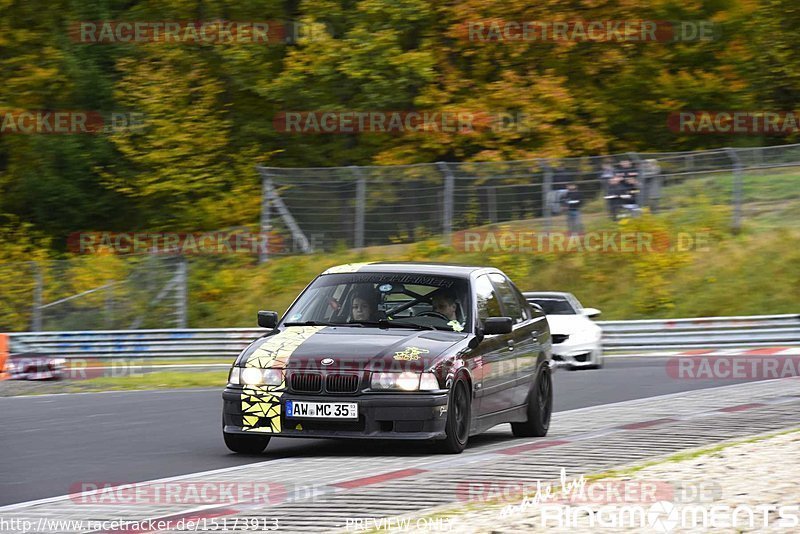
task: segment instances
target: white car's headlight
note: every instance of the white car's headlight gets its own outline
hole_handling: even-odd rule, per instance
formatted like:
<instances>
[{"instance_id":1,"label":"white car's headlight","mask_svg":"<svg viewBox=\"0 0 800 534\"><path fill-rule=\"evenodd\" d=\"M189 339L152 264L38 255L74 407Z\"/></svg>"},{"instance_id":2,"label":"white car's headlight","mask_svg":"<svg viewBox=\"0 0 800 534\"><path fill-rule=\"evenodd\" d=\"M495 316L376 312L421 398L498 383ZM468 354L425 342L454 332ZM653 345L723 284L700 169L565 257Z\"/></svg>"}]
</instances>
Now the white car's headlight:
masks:
<instances>
[{"instance_id":1,"label":"white car's headlight","mask_svg":"<svg viewBox=\"0 0 800 534\"><path fill-rule=\"evenodd\" d=\"M371 388L379 390L425 391L440 389L436 376L432 373L400 372L373 372L371 380Z\"/></svg>"},{"instance_id":2,"label":"white car's headlight","mask_svg":"<svg viewBox=\"0 0 800 534\"><path fill-rule=\"evenodd\" d=\"M249 367L243 368L233 366L229 376L229 383L233 385L258 385L277 386L283 384L283 371L280 369L264 369Z\"/></svg>"}]
</instances>

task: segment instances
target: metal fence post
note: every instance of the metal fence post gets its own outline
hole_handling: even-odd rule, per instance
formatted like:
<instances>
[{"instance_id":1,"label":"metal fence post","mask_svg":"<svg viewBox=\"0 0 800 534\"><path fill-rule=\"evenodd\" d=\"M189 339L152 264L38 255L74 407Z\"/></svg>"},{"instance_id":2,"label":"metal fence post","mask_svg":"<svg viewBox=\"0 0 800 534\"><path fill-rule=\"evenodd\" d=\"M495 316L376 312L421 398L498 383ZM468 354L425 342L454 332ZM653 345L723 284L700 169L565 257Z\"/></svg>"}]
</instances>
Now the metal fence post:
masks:
<instances>
[{"instance_id":1,"label":"metal fence post","mask_svg":"<svg viewBox=\"0 0 800 534\"><path fill-rule=\"evenodd\" d=\"M497 223L497 213L496 190L496 186L486 186L489 220L492 224Z\"/></svg>"},{"instance_id":2,"label":"metal fence post","mask_svg":"<svg viewBox=\"0 0 800 534\"><path fill-rule=\"evenodd\" d=\"M547 160L542 159L539 160L544 172L542 194L542 206L545 230L548 231L551 229L551 204L550 199L552 190L553 170L551 166Z\"/></svg>"},{"instance_id":3,"label":"metal fence post","mask_svg":"<svg viewBox=\"0 0 800 534\"><path fill-rule=\"evenodd\" d=\"M270 179L266 173L261 169L257 167L260 177L261 175L262 191L261 206L260 229L260 234L259 239L260 243L259 252L259 263L264 263L268 260L269 252L269 233L271 229L271 212L270 197L268 193L270 189Z\"/></svg>"},{"instance_id":4,"label":"metal fence post","mask_svg":"<svg viewBox=\"0 0 800 534\"><path fill-rule=\"evenodd\" d=\"M181 256L179 260L176 284L176 328L185 329L188 325L188 263L185 257Z\"/></svg>"},{"instance_id":5,"label":"metal fence post","mask_svg":"<svg viewBox=\"0 0 800 534\"><path fill-rule=\"evenodd\" d=\"M356 184L355 214L354 229L354 248L360 249L364 247L365 214L366 202L366 179L361 171L360 167L353 166L352 169L357 179Z\"/></svg>"},{"instance_id":6,"label":"metal fence post","mask_svg":"<svg viewBox=\"0 0 800 534\"><path fill-rule=\"evenodd\" d=\"M105 302L106 328L109 330L113 329L114 325L114 302L113 298L114 284L113 280L107 280L106 284L107 288L105 291Z\"/></svg>"},{"instance_id":7,"label":"metal fence post","mask_svg":"<svg viewBox=\"0 0 800 534\"><path fill-rule=\"evenodd\" d=\"M441 171L444 177L443 200L443 226L442 224L444 243L451 244L452 226L454 211L453 205L454 199L454 177L451 170L446 162L437 162L437 165Z\"/></svg>"},{"instance_id":8,"label":"metal fence post","mask_svg":"<svg viewBox=\"0 0 800 534\"><path fill-rule=\"evenodd\" d=\"M733 213L732 228L734 233L738 233L741 229L742 203L742 191L743 169L741 160L735 149L731 148L725 148L724 150L733 163L733 180L732 191Z\"/></svg>"},{"instance_id":9,"label":"metal fence post","mask_svg":"<svg viewBox=\"0 0 800 534\"><path fill-rule=\"evenodd\" d=\"M31 331L42 331L43 325L42 316L43 294L43 276L41 268L38 262L34 261L30 263L33 265L34 273L34 281L35 285L34 289L32 315Z\"/></svg>"}]
</instances>

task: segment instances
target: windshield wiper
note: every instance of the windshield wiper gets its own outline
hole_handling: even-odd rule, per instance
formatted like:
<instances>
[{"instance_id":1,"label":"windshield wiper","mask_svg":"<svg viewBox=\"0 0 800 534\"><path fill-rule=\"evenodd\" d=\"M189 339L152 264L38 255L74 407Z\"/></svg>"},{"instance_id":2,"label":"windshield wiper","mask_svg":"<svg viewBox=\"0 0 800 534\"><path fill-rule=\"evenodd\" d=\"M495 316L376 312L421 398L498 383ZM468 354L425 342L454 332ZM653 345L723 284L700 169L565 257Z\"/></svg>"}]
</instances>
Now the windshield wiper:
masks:
<instances>
[{"instance_id":1,"label":"windshield wiper","mask_svg":"<svg viewBox=\"0 0 800 534\"><path fill-rule=\"evenodd\" d=\"M438 330L434 327L429 325L421 325L413 323L386 320L386 318L378 321L351 321L347 324L357 324L365 326L375 326L379 328L408 328L422 330Z\"/></svg>"}]
</instances>

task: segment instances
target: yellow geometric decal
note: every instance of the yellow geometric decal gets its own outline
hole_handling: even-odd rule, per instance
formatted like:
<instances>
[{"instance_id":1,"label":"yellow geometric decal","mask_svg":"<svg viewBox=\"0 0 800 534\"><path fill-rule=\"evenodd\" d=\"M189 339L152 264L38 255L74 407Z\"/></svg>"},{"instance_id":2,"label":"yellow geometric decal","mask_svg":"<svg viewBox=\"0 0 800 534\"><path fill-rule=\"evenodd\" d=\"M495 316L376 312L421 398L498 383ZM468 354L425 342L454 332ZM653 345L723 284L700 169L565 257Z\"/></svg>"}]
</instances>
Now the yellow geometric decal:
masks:
<instances>
[{"instance_id":1,"label":"yellow geometric decal","mask_svg":"<svg viewBox=\"0 0 800 534\"><path fill-rule=\"evenodd\" d=\"M243 415L243 430L247 431L269 433L281 433L281 397L286 388L285 374L281 384L276 386L245 386L241 395L241 408ZM323 326L306 326L302 327L290 327L280 333L269 338L257 349L251 354L245 363L244 367L269 368L285 368L290 356L304 341L323 328Z\"/></svg>"}]
</instances>

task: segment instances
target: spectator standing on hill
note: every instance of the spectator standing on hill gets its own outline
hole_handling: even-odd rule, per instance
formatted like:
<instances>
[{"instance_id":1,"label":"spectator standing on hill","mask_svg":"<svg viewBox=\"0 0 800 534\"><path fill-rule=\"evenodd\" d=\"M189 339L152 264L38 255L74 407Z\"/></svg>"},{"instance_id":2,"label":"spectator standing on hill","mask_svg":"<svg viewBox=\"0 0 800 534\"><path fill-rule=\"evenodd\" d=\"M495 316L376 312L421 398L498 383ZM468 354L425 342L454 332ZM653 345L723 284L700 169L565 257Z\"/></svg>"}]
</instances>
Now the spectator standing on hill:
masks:
<instances>
[{"instance_id":1,"label":"spectator standing on hill","mask_svg":"<svg viewBox=\"0 0 800 534\"><path fill-rule=\"evenodd\" d=\"M609 215L613 220L613 210L611 201L609 199L609 193L610 183L615 174L614 167L610 160L607 158L603 160L600 174L600 178L603 196L606 200L606 204Z\"/></svg>"},{"instance_id":2,"label":"spectator standing on hill","mask_svg":"<svg viewBox=\"0 0 800 534\"><path fill-rule=\"evenodd\" d=\"M638 200L639 186L639 173L636 167L627 159L625 159L620 162L620 167L618 171L622 176L622 182L624 185L626 190L626 194L631 195L630 200L625 204L639 204Z\"/></svg>"},{"instance_id":3,"label":"spectator standing on hill","mask_svg":"<svg viewBox=\"0 0 800 534\"><path fill-rule=\"evenodd\" d=\"M609 180L608 195L605 197L608 203L611 219L616 221L618 218L619 211L624 201L622 197L626 189L623 183L623 177L622 173L618 172Z\"/></svg>"},{"instance_id":4,"label":"spectator standing on hill","mask_svg":"<svg viewBox=\"0 0 800 534\"><path fill-rule=\"evenodd\" d=\"M582 232L582 226L580 214L581 199L581 195L575 183L569 183L567 186L567 191L564 197L564 204L566 211L568 230L571 234L577 234Z\"/></svg>"}]
</instances>

